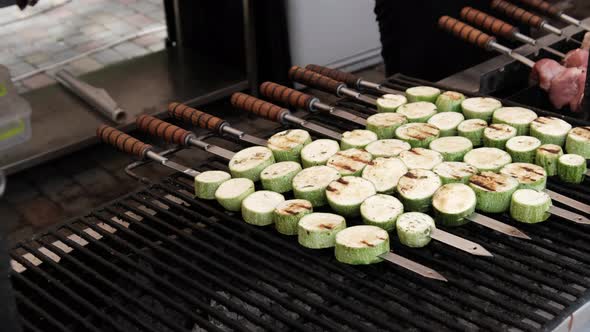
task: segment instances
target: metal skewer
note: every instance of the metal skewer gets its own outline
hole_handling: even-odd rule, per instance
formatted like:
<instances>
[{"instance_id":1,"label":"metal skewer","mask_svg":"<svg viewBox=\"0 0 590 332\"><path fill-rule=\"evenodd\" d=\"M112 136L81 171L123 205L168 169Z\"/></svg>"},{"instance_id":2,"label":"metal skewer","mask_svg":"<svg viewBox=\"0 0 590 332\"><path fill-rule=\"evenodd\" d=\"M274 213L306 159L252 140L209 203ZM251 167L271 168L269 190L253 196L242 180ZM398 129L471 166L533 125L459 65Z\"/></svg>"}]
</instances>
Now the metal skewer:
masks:
<instances>
[{"instance_id":1,"label":"metal skewer","mask_svg":"<svg viewBox=\"0 0 590 332\"><path fill-rule=\"evenodd\" d=\"M493 257L493 255L486 249L482 246L474 242L465 239L442 230L435 228L431 234L432 239L436 240L466 252L473 255Z\"/></svg>"},{"instance_id":2,"label":"metal skewer","mask_svg":"<svg viewBox=\"0 0 590 332\"><path fill-rule=\"evenodd\" d=\"M506 22L471 7L464 7L461 11L460 16L463 20L493 33L507 39L519 41L530 45L537 46L537 41L534 39L521 33L518 28ZM565 54L548 46L539 46L544 50L559 57L564 58Z\"/></svg>"},{"instance_id":3,"label":"metal skewer","mask_svg":"<svg viewBox=\"0 0 590 332\"><path fill-rule=\"evenodd\" d=\"M587 31L590 31L590 27L586 25L579 20L564 13L564 11L560 9L556 6L545 1L541 0L518 0L528 6L537 10L543 13L557 18L563 21L568 23L579 27Z\"/></svg>"},{"instance_id":4,"label":"metal skewer","mask_svg":"<svg viewBox=\"0 0 590 332\"><path fill-rule=\"evenodd\" d=\"M322 103L318 98L301 92L272 82L263 82L260 87L260 93L265 97L277 102L281 102L290 106L307 110L311 112L321 111L342 119L364 126L367 124L367 120L344 110Z\"/></svg>"},{"instance_id":5,"label":"metal skewer","mask_svg":"<svg viewBox=\"0 0 590 332\"><path fill-rule=\"evenodd\" d=\"M435 270L411 260L404 257L396 254L390 251L390 252L385 253L378 256L383 259L399 266L407 269L411 271L427 278L439 280L446 282L449 282L446 278Z\"/></svg>"},{"instance_id":6,"label":"metal skewer","mask_svg":"<svg viewBox=\"0 0 590 332\"><path fill-rule=\"evenodd\" d=\"M564 34L562 30L550 24L546 20L541 17L503 0L493 0L490 5L492 9L496 10L513 19L519 21L524 24L534 27L559 36L565 36L569 40L581 45L580 41L574 39L570 36Z\"/></svg>"},{"instance_id":7,"label":"metal skewer","mask_svg":"<svg viewBox=\"0 0 590 332\"><path fill-rule=\"evenodd\" d=\"M545 192L549 195L551 199L557 201L573 208L579 211L584 212L590 213L590 205L584 203L568 197L566 196L551 190L545 190Z\"/></svg>"},{"instance_id":8,"label":"metal skewer","mask_svg":"<svg viewBox=\"0 0 590 332\"><path fill-rule=\"evenodd\" d=\"M549 213L561 217L570 221L572 221L579 224L590 224L590 220L586 217L570 211L555 206L551 206L549 210Z\"/></svg>"},{"instance_id":9,"label":"metal skewer","mask_svg":"<svg viewBox=\"0 0 590 332\"><path fill-rule=\"evenodd\" d=\"M276 122L283 123L292 123L316 133L339 141L342 139L342 134L328 129L292 115L289 110L246 94L237 92L233 94L231 98L231 104L235 107L255 114Z\"/></svg>"},{"instance_id":10,"label":"metal skewer","mask_svg":"<svg viewBox=\"0 0 590 332\"><path fill-rule=\"evenodd\" d=\"M514 237L530 240L531 239L528 235L521 231L517 228L494 219L475 212L465 218L471 221L480 225L497 231L503 234L508 235Z\"/></svg>"}]
</instances>

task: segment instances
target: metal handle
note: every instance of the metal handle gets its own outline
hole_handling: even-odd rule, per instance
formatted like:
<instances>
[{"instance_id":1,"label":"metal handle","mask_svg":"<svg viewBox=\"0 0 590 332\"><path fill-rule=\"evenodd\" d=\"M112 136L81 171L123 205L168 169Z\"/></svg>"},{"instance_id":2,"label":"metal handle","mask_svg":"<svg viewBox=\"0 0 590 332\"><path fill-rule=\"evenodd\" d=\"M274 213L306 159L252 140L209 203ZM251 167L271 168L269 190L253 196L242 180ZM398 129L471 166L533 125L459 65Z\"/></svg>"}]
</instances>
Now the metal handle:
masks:
<instances>
[{"instance_id":1,"label":"metal handle","mask_svg":"<svg viewBox=\"0 0 590 332\"><path fill-rule=\"evenodd\" d=\"M460 17L465 21L469 23L473 24L486 30L496 35L503 37L507 39L514 39L514 35L518 32L518 28L506 22L471 7L464 7L460 13Z\"/></svg>"},{"instance_id":2,"label":"metal handle","mask_svg":"<svg viewBox=\"0 0 590 332\"><path fill-rule=\"evenodd\" d=\"M106 125L102 125L97 128L96 136L104 142L112 145L122 151L136 156L143 159L149 151L151 151L153 147L150 145L142 142L112 127Z\"/></svg>"},{"instance_id":3,"label":"metal handle","mask_svg":"<svg viewBox=\"0 0 590 332\"><path fill-rule=\"evenodd\" d=\"M458 20L448 16L441 16L438 22L438 25L440 28L449 32L455 36L478 46L487 49L490 42L495 41L495 38L485 33L480 30Z\"/></svg>"},{"instance_id":4,"label":"metal handle","mask_svg":"<svg viewBox=\"0 0 590 332\"><path fill-rule=\"evenodd\" d=\"M155 136L162 138L168 142L169 142L181 145L187 145L187 139L195 135L188 131L169 123L149 115L142 115L137 118L136 122L139 129L148 133Z\"/></svg>"},{"instance_id":5,"label":"metal handle","mask_svg":"<svg viewBox=\"0 0 590 332\"><path fill-rule=\"evenodd\" d=\"M312 96L273 82L263 82L260 87L260 93L265 97L278 102L294 107L304 109L311 109L311 102L316 98Z\"/></svg>"},{"instance_id":6,"label":"metal handle","mask_svg":"<svg viewBox=\"0 0 590 332\"><path fill-rule=\"evenodd\" d=\"M221 127L228 123L224 120L212 115L190 107L184 104L173 102L168 105L168 110L169 114L173 117L200 127L201 128L208 129L214 131L219 131Z\"/></svg>"},{"instance_id":7,"label":"metal handle","mask_svg":"<svg viewBox=\"0 0 590 332\"><path fill-rule=\"evenodd\" d=\"M235 107L255 114L266 118L270 120L278 122L282 122L283 117L290 112L286 109L273 104L254 97L243 93L237 92L239 93L234 93L231 97L231 104Z\"/></svg>"},{"instance_id":8,"label":"metal handle","mask_svg":"<svg viewBox=\"0 0 590 332\"><path fill-rule=\"evenodd\" d=\"M328 77L340 82L343 82L349 86L359 87L358 84L361 79L355 75L335 69L330 68L313 64L308 64L305 68L312 71Z\"/></svg>"},{"instance_id":9,"label":"metal handle","mask_svg":"<svg viewBox=\"0 0 590 332\"><path fill-rule=\"evenodd\" d=\"M491 8L507 16L524 24L537 28L542 28L542 25L546 22L543 18L510 3L502 0L493 0L491 3Z\"/></svg>"},{"instance_id":10,"label":"metal handle","mask_svg":"<svg viewBox=\"0 0 590 332\"><path fill-rule=\"evenodd\" d=\"M345 86L345 84L341 82L334 80L329 77L321 75L313 71L302 68L297 66L293 66L289 71L288 76L290 80L312 87L322 90L329 93L338 94L340 88Z\"/></svg>"},{"instance_id":11,"label":"metal handle","mask_svg":"<svg viewBox=\"0 0 590 332\"><path fill-rule=\"evenodd\" d=\"M559 17L562 13L563 11L559 9L556 5L554 5L542 0L518 0L522 3L541 12L555 17Z\"/></svg>"}]
</instances>

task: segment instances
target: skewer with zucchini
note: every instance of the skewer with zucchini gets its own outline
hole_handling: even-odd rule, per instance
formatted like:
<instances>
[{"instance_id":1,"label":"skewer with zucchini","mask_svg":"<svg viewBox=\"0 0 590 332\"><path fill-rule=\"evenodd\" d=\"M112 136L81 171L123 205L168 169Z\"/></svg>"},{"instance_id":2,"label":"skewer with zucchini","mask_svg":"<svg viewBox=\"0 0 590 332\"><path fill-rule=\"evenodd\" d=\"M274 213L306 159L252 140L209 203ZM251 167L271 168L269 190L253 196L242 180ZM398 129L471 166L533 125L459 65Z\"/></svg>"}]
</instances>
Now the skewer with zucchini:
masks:
<instances>
[{"instance_id":1,"label":"skewer with zucchini","mask_svg":"<svg viewBox=\"0 0 590 332\"><path fill-rule=\"evenodd\" d=\"M402 151L399 156L399 159L401 159L407 167L409 169L423 169L430 170L437 165L443 162L443 155L436 151L428 149L422 148L413 148L407 151Z\"/></svg>"},{"instance_id":2,"label":"skewer with zucchini","mask_svg":"<svg viewBox=\"0 0 590 332\"><path fill-rule=\"evenodd\" d=\"M465 96L461 93L453 91L445 91L437 97L435 103L439 112L461 112L461 103L465 100Z\"/></svg>"},{"instance_id":3,"label":"skewer with zucchini","mask_svg":"<svg viewBox=\"0 0 590 332\"><path fill-rule=\"evenodd\" d=\"M374 158L383 157L394 157L399 155L403 151L411 149L410 144L401 140L397 139L382 139L373 142L369 144L364 149L371 154Z\"/></svg>"}]
</instances>

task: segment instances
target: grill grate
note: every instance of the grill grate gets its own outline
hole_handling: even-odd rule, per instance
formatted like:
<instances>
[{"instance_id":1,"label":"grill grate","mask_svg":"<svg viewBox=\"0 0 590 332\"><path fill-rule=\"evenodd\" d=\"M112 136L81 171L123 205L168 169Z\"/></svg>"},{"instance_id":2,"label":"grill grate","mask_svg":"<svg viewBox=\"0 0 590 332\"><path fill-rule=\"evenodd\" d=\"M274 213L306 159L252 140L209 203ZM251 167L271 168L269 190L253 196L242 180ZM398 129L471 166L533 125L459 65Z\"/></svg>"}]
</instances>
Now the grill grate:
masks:
<instances>
[{"instance_id":1,"label":"grill grate","mask_svg":"<svg viewBox=\"0 0 590 332\"><path fill-rule=\"evenodd\" d=\"M472 256L435 242L420 250L411 250L392 240L393 251L434 268L449 279L448 284L423 278L388 263L356 267L344 265L334 260L332 250L308 250L298 245L296 239L279 234L269 227L261 228L245 224L238 215L223 211L216 203L193 199L191 181L176 175L121 198L84 216L55 227L29 241L18 244L10 253L14 261L12 279L23 326L27 331L187 331L271 330L338 331L356 330L371 331L394 330L412 331L491 330L529 331L550 330L588 299L590 284L590 238L585 227L554 218L539 225L516 225L532 237L530 241L507 237L473 223L449 231L482 244L495 255L491 260ZM549 187L590 203L589 183L567 187L550 180ZM315 113L310 119L338 129L346 128L347 124ZM224 163L212 159L200 169L225 169ZM345 105L364 111L361 106L343 100ZM391 85L401 87L403 83L394 78ZM504 216L495 216L510 224L516 224Z\"/></svg>"}]
</instances>

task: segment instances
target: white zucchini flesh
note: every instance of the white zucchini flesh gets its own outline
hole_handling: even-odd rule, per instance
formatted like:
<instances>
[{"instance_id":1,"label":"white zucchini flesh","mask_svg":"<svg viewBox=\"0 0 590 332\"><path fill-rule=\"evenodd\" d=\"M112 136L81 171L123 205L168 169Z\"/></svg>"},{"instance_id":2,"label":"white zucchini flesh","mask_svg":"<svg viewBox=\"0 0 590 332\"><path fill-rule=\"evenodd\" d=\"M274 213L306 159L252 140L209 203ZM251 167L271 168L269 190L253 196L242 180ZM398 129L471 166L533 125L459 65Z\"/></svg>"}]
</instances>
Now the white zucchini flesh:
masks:
<instances>
[{"instance_id":1,"label":"white zucchini flesh","mask_svg":"<svg viewBox=\"0 0 590 332\"><path fill-rule=\"evenodd\" d=\"M436 226L433 218L424 213L418 212L406 212L399 217L396 223L396 230L400 243L409 247L416 248L420 248L426 246L431 240L431 235Z\"/></svg>"},{"instance_id":2,"label":"white zucchini flesh","mask_svg":"<svg viewBox=\"0 0 590 332\"><path fill-rule=\"evenodd\" d=\"M569 131L566 139L565 148L567 153L580 155L587 159L590 159L590 125L585 127L576 127Z\"/></svg>"},{"instance_id":3,"label":"white zucchini flesh","mask_svg":"<svg viewBox=\"0 0 590 332\"><path fill-rule=\"evenodd\" d=\"M468 139L464 137L458 136L450 136L446 137L442 137L434 140L430 143L430 149L437 152L441 154L445 162L446 161L462 161L465 154L473 149L472 142Z\"/></svg>"},{"instance_id":4,"label":"white zucchini flesh","mask_svg":"<svg viewBox=\"0 0 590 332\"><path fill-rule=\"evenodd\" d=\"M510 214L512 218L520 222L527 223L536 223L544 221L551 215L549 210L552 205L551 199L547 193L530 189L520 189L513 193L510 208Z\"/></svg>"},{"instance_id":5,"label":"white zucchini flesh","mask_svg":"<svg viewBox=\"0 0 590 332\"><path fill-rule=\"evenodd\" d=\"M366 199L360 206L360 213L365 224L379 227L387 231L394 229L397 218L403 213L404 209L403 204L396 198L389 195L377 194Z\"/></svg>"},{"instance_id":6,"label":"white zucchini flesh","mask_svg":"<svg viewBox=\"0 0 590 332\"><path fill-rule=\"evenodd\" d=\"M241 211L243 220L248 223L253 225L262 226L268 225L273 223L273 213L277 205L285 201L284 195L272 191L262 190L253 193L246 197L242 202Z\"/></svg>"},{"instance_id":7,"label":"white zucchini flesh","mask_svg":"<svg viewBox=\"0 0 590 332\"><path fill-rule=\"evenodd\" d=\"M377 105L377 110L380 112L394 112L402 105L407 103L407 98L402 95L390 94L386 94L378 98L376 103Z\"/></svg>"},{"instance_id":8,"label":"white zucchini flesh","mask_svg":"<svg viewBox=\"0 0 590 332\"><path fill-rule=\"evenodd\" d=\"M234 155L229 162L229 166L230 172L234 178L247 178L257 182L260 178L260 174L265 167L275 162L274 156L272 151L266 147L255 146L253 147L245 148Z\"/></svg>"},{"instance_id":9,"label":"white zucchini flesh","mask_svg":"<svg viewBox=\"0 0 590 332\"><path fill-rule=\"evenodd\" d=\"M465 218L470 215L475 211L476 203L476 195L473 189L467 185L462 183L450 183L442 186L435 192L432 203L435 213L435 217L436 221L445 226L453 227L466 224L469 220Z\"/></svg>"},{"instance_id":10,"label":"white zucchini flesh","mask_svg":"<svg viewBox=\"0 0 590 332\"><path fill-rule=\"evenodd\" d=\"M408 169L404 162L397 158L393 157L380 157L375 159L368 165L364 169L362 173L362 178L369 180L373 183L377 192L389 194L394 192L400 177L407 173Z\"/></svg>"},{"instance_id":11,"label":"white zucchini flesh","mask_svg":"<svg viewBox=\"0 0 590 332\"><path fill-rule=\"evenodd\" d=\"M531 189L539 191L545 190L547 178L547 173L543 167L534 164L526 163L512 163L503 167L500 171L501 174L507 175L512 177L518 180L519 184L519 189Z\"/></svg>"},{"instance_id":12,"label":"white zucchini flesh","mask_svg":"<svg viewBox=\"0 0 590 332\"><path fill-rule=\"evenodd\" d=\"M477 199L476 209L484 212L497 213L506 212L509 208L512 194L516 191L519 185L518 180L506 175L485 171L480 174L472 176L469 181L469 186L475 191Z\"/></svg>"},{"instance_id":13,"label":"white zucchini flesh","mask_svg":"<svg viewBox=\"0 0 590 332\"><path fill-rule=\"evenodd\" d=\"M505 124L509 125L513 127L517 130L517 135L529 135L530 125L537 117L537 114L533 111L529 109L521 107L502 107L494 111L492 122L499 124Z\"/></svg>"},{"instance_id":14,"label":"white zucchini flesh","mask_svg":"<svg viewBox=\"0 0 590 332\"><path fill-rule=\"evenodd\" d=\"M378 113L368 117L366 121L367 121L366 129L371 131L378 135L378 139L390 139L395 137L395 131L399 126L408 122L407 118L403 115L398 113Z\"/></svg>"},{"instance_id":15,"label":"white zucchini flesh","mask_svg":"<svg viewBox=\"0 0 590 332\"><path fill-rule=\"evenodd\" d=\"M282 131L271 136L268 140L267 147L274 152L273 154L276 161L294 161L299 162L301 149L307 144L311 142L311 136L307 131L300 129L291 129Z\"/></svg>"},{"instance_id":16,"label":"white zucchini flesh","mask_svg":"<svg viewBox=\"0 0 590 332\"><path fill-rule=\"evenodd\" d=\"M364 225L348 227L341 231L336 235L335 244L335 256L338 261L342 263L354 265L361 265L377 263L383 261L379 256L390 251L389 235L386 231L376 226Z\"/></svg>"},{"instance_id":17,"label":"white zucchini flesh","mask_svg":"<svg viewBox=\"0 0 590 332\"><path fill-rule=\"evenodd\" d=\"M502 150L495 148L490 148L484 147L480 148L474 149L466 153L464 157L464 162L475 167L480 171L491 171L495 172L499 171L502 167L508 164L512 161L511 155Z\"/></svg>"},{"instance_id":18,"label":"white zucchini flesh","mask_svg":"<svg viewBox=\"0 0 590 332\"><path fill-rule=\"evenodd\" d=\"M422 148L413 148L407 151L402 151L398 157L404 162L408 169L423 169L430 170L439 164L443 162L444 159L442 154L436 151L428 149Z\"/></svg>"},{"instance_id":19,"label":"white zucchini flesh","mask_svg":"<svg viewBox=\"0 0 590 332\"><path fill-rule=\"evenodd\" d=\"M340 151L335 154L329 158L326 165L334 168L339 171L341 175L352 175L359 176L364 168L371 162L372 158L371 154L364 150L354 148Z\"/></svg>"},{"instance_id":20,"label":"white zucchini flesh","mask_svg":"<svg viewBox=\"0 0 590 332\"><path fill-rule=\"evenodd\" d=\"M374 158L381 157L391 157L398 156L402 151L406 151L411 148L410 144L404 141L397 139L382 139L373 142L369 144L364 149L371 154Z\"/></svg>"},{"instance_id":21,"label":"white zucchini flesh","mask_svg":"<svg viewBox=\"0 0 590 332\"><path fill-rule=\"evenodd\" d=\"M432 197L436 191L442 184L441 179L432 171L421 169L412 169L399 179L397 189L400 198L406 210L410 211L425 212L429 210L432 202Z\"/></svg>"},{"instance_id":22,"label":"white zucchini flesh","mask_svg":"<svg viewBox=\"0 0 590 332\"><path fill-rule=\"evenodd\" d=\"M443 184L452 183L462 183L467 184L471 176L478 173L478 169L464 162L443 162L433 168L433 172L438 175L441 179Z\"/></svg>"},{"instance_id":23,"label":"white zucchini flesh","mask_svg":"<svg viewBox=\"0 0 590 332\"><path fill-rule=\"evenodd\" d=\"M465 96L461 93L453 91L446 91L438 96L435 103L439 112L461 112L461 104L464 99L465 101Z\"/></svg>"},{"instance_id":24,"label":"white zucchini flesh","mask_svg":"<svg viewBox=\"0 0 590 332\"><path fill-rule=\"evenodd\" d=\"M325 165L330 157L337 153L340 149L340 145L337 141L329 139L319 139L310 143L303 147L301 151L301 156L302 166L305 168L314 166Z\"/></svg>"},{"instance_id":25,"label":"white zucchini flesh","mask_svg":"<svg viewBox=\"0 0 590 332\"><path fill-rule=\"evenodd\" d=\"M374 141L379 140L377 134L369 130L355 129L356 130L348 131L342 133L341 145L341 149L344 150L354 148L363 148L370 143Z\"/></svg>"},{"instance_id":26,"label":"white zucchini flesh","mask_svg":"<svg viewBox=\"0 0 590 332\"><path fill-rule=\"evenodd\" d=\"M565 142L567 134L573 128L570 124L563 120L555 117L538 117L531 123L530 130L530 135L539 139L542 144L555 144L561 146L563 146Z\"/></svg>"},{"instance_id":27,"label":"white zucchini flesh","mask_svg":"<svg viewBox=\"0 0 590 332\"><path fill-rule=\"evenodd\" d=\"M322 206L327 204L325 190L328 185L333 181L340 178L340 173L334 168L327 166L315 166L304 169L295 176L292 181L294 197L300 199L305 199L311 202L314 207Z\"/></svg>"},{"instance_id":28,"label":"white zucchini flesh","mask_svg":"<svg viewBox=\"0 0 590 332\"><path fill-rule=\"evenodd\" d=\"M298 240L299 244L307 248L318 249L334 247L336 235L341 231L346 228L345 218L339 215L329 213L313 212L301 218L298 224Z\"/></svg>"},{"instance_id":29,"label":"white zucchini flesh","mask_svg":"<svg viewBox=\"0 0 590 332\"><path fill-rule=\"evenodd\" d=\"M557 175L557 170L558 158L563 155L563 151L561 147L557 145L551 144L545 144L537 148L535 158L535 164L543 167L545 170L548 176L552 176Z\"/></svg>"},{"instance_id":30,"label":"white zucchini flesh","mask_svg":"<svg viewBox=\"0 0 590 332\"><path fill-rule=\"evenodd\" d=\"M440 130L435 126L430 124L424 123L407 123L397 128L395 132L397 138L408 143L413 147L420 147L427 148L431 141L432 141L440 136Z\"/></svg>"},{"instance_id":31,"label":"white zucchini flesh","mask_svg":"<svg viewBox=\"0 0 590 332\"><path fill-rule=\"evenodd\" d=\"M542 142L538 139L534 137L530 136L517 136L510 139L506 142L506 150L510 155L513 162L519 162L534 163L537 148L541 146Z\"/></svg>"},{"instance_id":32,"label":"white zucchini flesh","mask_svg":"<svg viewBox=\"0 0 590 332\"><path fill-rule=\"evenodd\" d=\"M587 166L585 158L579 155L573 154L565 154L558 158L557 172L558 176L562 181L575 184L580 183L584 180L587 169Z\"/></svg>"},{"instance_id":33,"label":"white zucchini flesh","mask_svg":"<svg viewBox=\"0 0 590 332\"><path fill-rule=\"evenodd\" d=\"M432 116L437 113L436 105L431 102L421 101L411 102L403 105L398 108L396 112L405 116L408 120L408 122L425 122Z\"/></svg>"},{"instance_id":34,"label":"white zucchini flesh","mask_svg":"<svg viewBox=\"0 0 590 332\"><path fill-rule=\"evenodd\" d=\"M511 138L517 136L517 129L510 125L506 124L492 124L484 129L483 138L483 143L485 147L492 147L502 149L504 149L507 141Z\"/></svg>"},{"instance_id":35,"label":"white zucchini flesh","mask_svg":"<svg viewBox=\"0 0 590 332\"><path fill-rule=\"evenodd\" d=\"M273 216L273 221L278 232L285 235L298 235L298 224L300 219L304 216L313 212L313 208L310 201L299 199L292 199L283 202L276 206Z\"/></svg>"},{"instance_id":36,"label":"white zucchini flesh","mask_svg":"<svg viewBox=\"0 0 590 332\"><path fill-rule=\"evenodd\" d=\"M493 98L483 97L476 97L472 98L468 98L463 101L461 105L464 115L466 119L481 119L490 122L493 112L503 106L502 105L501 102Z\"/></svg>"},{"instance_id":37,"label":"white zucchini flesh","mask_svg":"<svg viewBox=\"0 0 590 332\"><path fill-rule=\"evenodd\" d=\"M224 182L218 188L215 193L215 197L218 203L227 210L236 212L240 210L243 199L255 191L255 186L252 180L245 178L235 178Z\"/></svg>"},{"instance_id":38,"label":"white zucchini flesh","mask_svg":"<svg viewBox=\"0 0 590 332\"><path fill-rule=\"evenodd\" d=\"M441 94L441 90L437 88L428 86L417 86L406 89L405 93L407 97L410 102L416 102L423 101L430 102L434 103L439 95Z\"/></svg>"},{"instance_id":39,"label":"white zucchini flesh","mask_svg":"<svg viewBox=\"0 0 590 332\"><path fill-rule=\"evenodd\" d=\"M465 120L463 114L456 112L442 112L434 115L429 119L428 119L427 123L431 124L437 127L440 131L440 137L453 136L457 135L457 128L460 123Z\"/></svg>"},{"instance_id":40,"label":"white zucchini flesh","mask_svg":"<svg viewBox=\"0 0 590 332\"><path fill-rule=\"evenodd\" d=\"M337 213L346 217L352 217L360 215L360 206L365 199L376 194L376 190L374 184L370 181L363 178L352 176L346 176L332 182L326 189L326 197L331 208Z\"/></svg>"},{"instance_id":41,"label":"white zucchini flesh","mask_svg":"<svg viewBox=\"0 0 590 332\"><path fill-rule=\"evenodd\" d=\"M275 191L273 192L282 193L287 192L292 190L292 180L302 169L299 163L292 161L283 161L268 166L262 171L260 176L262 187L266 190Z\"/></svg>"},{"instance_id":42,"label":"white zucchini flesh","mask_svg":"<svg viewBox=\"0 0 590 332\"><path fill-rule=\"evenodd\" d=\"M215 198L215 193L216 191L222 183L230 179L231 179L231 175L223 171L213 170L211 171L206 171L199 174L195 177L195 196L201 199L211 200Z\"/></svg>"},{"instance_id":43,"label":"white zucchini flesh","mask_svg":"<svg viewBox=\"0 0 590 332\"><path fill-rule=\"evenodd\" d=\"M474 147L478 147L482 145L483 141L483 133L487 125L487 121L480 119L469 119L461 122L457 128L459 136L465 137L471 140Z\"/></svg>"}]
</instances>

